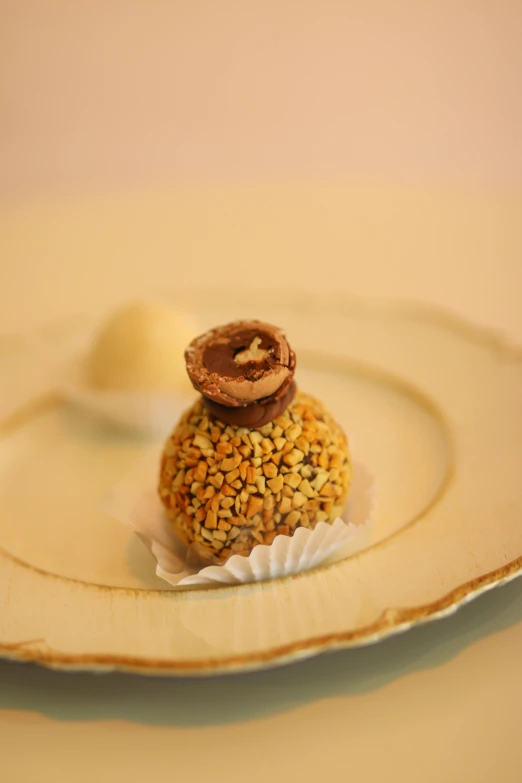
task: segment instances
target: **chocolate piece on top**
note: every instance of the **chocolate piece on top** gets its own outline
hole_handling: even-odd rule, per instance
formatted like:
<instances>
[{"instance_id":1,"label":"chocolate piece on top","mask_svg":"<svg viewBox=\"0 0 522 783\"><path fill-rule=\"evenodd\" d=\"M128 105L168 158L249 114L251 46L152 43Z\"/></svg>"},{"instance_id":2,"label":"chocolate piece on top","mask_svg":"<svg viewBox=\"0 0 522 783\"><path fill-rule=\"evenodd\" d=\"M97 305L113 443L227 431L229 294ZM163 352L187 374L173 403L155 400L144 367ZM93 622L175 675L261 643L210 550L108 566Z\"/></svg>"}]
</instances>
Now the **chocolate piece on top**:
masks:
<instances>
[{"instance_id":1,"label":"chocolate piece on top","mask_svg":"<svg viewBox=\"0 0 522 783\"><path fill-rule=\"evenodd\" d=\"M208 401L209 409L226 421L242 426L264 426L257 422L269 420L280 413L283 400L286 407L294 396L296 386L292 384L295 368L295 357L282 330L269 324L254 320L234 322L211 330L193 341L185 352L187 371L193 385ZM231 410L227 419L227 409L241 409L243 415L237 410L233 416Z\"/></svg>"},{"instance_id":2,"label":"chocolate piece on top","mask_svg":"<svg viewBox=\"0 0 522 783\"><path fill-rule=\"evenodd\" d=\"M293 380L282 396L277 395L266 400L258 401L242 407L231 407L222 405L204 397L203 402L209 412L226 423L238 427L246 427L250 429L257 429L272 421L284 412L292 401L297 391L296 385Z\"/></svg>"}]
</instances>

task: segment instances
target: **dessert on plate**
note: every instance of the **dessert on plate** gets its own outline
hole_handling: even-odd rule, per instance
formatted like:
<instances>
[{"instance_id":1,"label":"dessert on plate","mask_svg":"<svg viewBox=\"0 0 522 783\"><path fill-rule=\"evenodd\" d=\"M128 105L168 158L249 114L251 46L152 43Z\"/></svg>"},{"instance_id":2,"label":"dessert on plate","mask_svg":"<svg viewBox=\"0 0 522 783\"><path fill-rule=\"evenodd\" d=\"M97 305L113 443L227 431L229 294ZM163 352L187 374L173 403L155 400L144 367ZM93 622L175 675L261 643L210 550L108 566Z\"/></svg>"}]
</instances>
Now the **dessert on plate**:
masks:
<instances>
[{"instance_id":1,"label":"dessert on plate","mask_svg":"<svg viewBox=\"0 0 522 783\"><path fill-rule=\"evenodd\" d=\"M202 395L182 416L167 440L162 453L159 483L159 494L174 532L188 546L192 545L203 562L222 564L233 554L248 555L257 544L271 544L277 535L292 536L298 527L313 528L320 521L331 523L342 513L352 479L352 466L346 435L321 401L297 389L294 378L296 359L283 331L267 323L241 320L213 329L192 341L185 352L186 369L193 386Z\"/></svg>"},{"instance_id":2,"label":"dessert on plate","mask_svg":"<svg viewBox=\"0 0 522 783\"><path fill-rule=\"evenodd\" d=\"M122 307L103 323L95 338L87 359L86 381L94 388L100 391L167 393L187 389L187 379L182 358L185 345L198 332L190 316L160 301L141 301Z\"/></svg>"},{"instance_id":3,"label":"dessert on plate","mask_svg":"<svg viewBox=\"0 0 522 783\"><path fill-rule=\"evenodd\" d=\"M183 356L186 345L199 331L192 316L161 301L143 301L124 306L113 313L103 322L90 343L87 351L72 364L62 386L63 394L71 403L113 425L144 434L164 437L174 420L193 398L194 391L187 377Z\"/></svg>"}]
</instances>

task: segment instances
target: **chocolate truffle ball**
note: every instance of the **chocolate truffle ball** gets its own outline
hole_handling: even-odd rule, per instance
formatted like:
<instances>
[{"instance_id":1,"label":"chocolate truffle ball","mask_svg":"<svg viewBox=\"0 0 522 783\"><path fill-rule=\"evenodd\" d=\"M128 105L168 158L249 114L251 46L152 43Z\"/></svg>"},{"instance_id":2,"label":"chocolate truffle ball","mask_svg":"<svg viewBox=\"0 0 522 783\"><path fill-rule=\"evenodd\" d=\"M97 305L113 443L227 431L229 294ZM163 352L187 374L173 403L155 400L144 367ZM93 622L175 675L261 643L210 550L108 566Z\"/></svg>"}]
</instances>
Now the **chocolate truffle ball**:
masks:
<instances>
[{"instance_id":1,"label":"chocolate truffle ball","mask_svg":"<svg viewBox=\"0 0 522 783\"><path fill-rule=\"evenodd\" d=\"M262 322L254 321L239 321L211 330L191 343L185 353L187 371L194 388L202 393L209 411L227 423L240 426L259 427L269 422L285 409L295 394L296 389L293 380L295 369L295 355L288 344L284 332L278 328Z\"/></svg>"},{"instance_id":2,"label":"chocolate truffle ball","mask_svg":"<svg viewBox=\"0 0 522 783\"><path fill-rule=\"evenodd\" d=\"M194 546L203 562L222 564L233 554L248 555L256 544L271 544L277 534L292 535L299 526L312 528L320 521L331 522L342 513L352 479L352 468L345 434L320 401L297 390L294 382L295 358L281 329L255 321L241 321L211 331L191 343L186 353L187 369L193 385L202 393L201 398L184 414L167 441L162 455L159 493L175 533L185 544Z\"/></svg>"}]
</instances>

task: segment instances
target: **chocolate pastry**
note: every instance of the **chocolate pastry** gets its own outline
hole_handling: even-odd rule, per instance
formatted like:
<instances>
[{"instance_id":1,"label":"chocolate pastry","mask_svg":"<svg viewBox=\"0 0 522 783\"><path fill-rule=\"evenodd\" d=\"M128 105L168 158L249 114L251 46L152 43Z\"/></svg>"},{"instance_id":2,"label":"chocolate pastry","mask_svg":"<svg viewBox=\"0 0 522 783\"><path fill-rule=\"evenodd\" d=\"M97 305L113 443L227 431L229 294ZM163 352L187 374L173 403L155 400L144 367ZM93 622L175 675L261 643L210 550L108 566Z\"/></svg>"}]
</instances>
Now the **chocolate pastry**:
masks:
<instances>
[{"instance_id":1,"label":"chocolate pastry","mask_svg":"<svg viewBox=\"0 0 522 783\"><path fill-rule=\"evenodd\" d=\"M167 441L162 455L159 494L175 532L188 545L193 544L203 562L223 563L234 553L246 555L259 543L270 544L278 534L292 535L299 526L313 528L320 521L331 522L342 513L352 478L352 469L346 436L321 402L297 390L294 378L296 359L282 329L259 321L238 321L210 331L194 340L185 351L187 371L193 386L203 395L183 416Z\"/></svg>"}]
</instances>

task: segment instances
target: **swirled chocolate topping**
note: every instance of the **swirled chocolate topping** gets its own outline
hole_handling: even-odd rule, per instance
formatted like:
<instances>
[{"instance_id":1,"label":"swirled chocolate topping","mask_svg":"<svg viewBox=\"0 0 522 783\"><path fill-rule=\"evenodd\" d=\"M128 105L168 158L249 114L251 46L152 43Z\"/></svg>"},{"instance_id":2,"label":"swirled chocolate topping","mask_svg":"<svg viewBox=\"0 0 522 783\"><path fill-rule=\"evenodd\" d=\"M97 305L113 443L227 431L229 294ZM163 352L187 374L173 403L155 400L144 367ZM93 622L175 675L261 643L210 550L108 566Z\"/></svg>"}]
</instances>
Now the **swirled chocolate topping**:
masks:
<instances>
[{"instance_id":1,"label":"swirled chocolate topping","mask_svg":"<svg viewBox=\"0 0 522 783\"><path fill-rule=\"evenodd\" d=\"M295 370L295 355L291 349L282 330L269 324L254 320L234 322L211 330L193 341L186 350L185 357L188 375L194 387L201 392L210 411L223 420L236 426L260 427L280 414L291 401L295 393L293 378Z\"/></svg>"}]
</instances>

